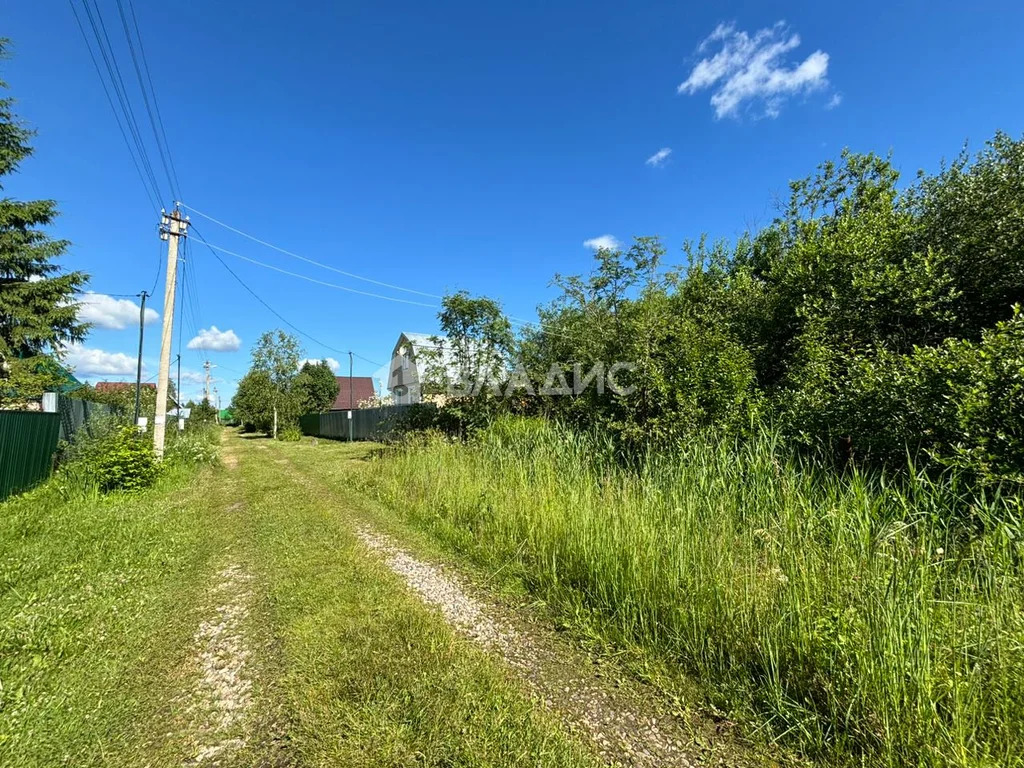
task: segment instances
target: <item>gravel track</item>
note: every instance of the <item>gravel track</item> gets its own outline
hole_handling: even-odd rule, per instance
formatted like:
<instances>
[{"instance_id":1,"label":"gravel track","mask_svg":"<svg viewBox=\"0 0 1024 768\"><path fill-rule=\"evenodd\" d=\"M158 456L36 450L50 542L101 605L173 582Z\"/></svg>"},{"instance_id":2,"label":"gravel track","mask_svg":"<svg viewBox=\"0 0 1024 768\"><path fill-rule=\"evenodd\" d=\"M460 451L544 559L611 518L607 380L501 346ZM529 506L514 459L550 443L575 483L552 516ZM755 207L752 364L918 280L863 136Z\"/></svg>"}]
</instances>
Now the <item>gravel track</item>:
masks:
<instances>
[{"instance_id":1,"label":"gravel track","mask_svg":"<svg viewBox=\"0 0 1024 768\"><path fill-rule=\"evenodd\" d=\"M367 548L383 557L388 568L400 577L426 603L438 608L449 624L465 636L502 657L508 666L524 681L535 697L558 716L572 732L585 735L603 759L612 765L650 768L699 766L688 748L694 738L683 722L665 712L642 687L629 681L610 683L585 655L569 651L557 639L518 630L496 607L472 596L461 579L438 566L417 559L385 536L362 525L356 533Z\"/></svg>"},{"instance_id":2,"label":"gravel track","mask_svg":"<svg viewBox=\"0 0 1024 768\"><path fill-rule=\"evenodd\" d=\"M211 617L201 622L195 635L196 653L195 662L199 671L199 677L188 707L191 719L190 733L194 744L192 756L183 763L188 766L211 766L224 765L247 744L246 719L252 705L252 683L249 671L250 650L243 633L251 595L247 585L251 578L239 565L231 564L220 571L211 590L214 606Z\"/></svg>"}]
</instances>

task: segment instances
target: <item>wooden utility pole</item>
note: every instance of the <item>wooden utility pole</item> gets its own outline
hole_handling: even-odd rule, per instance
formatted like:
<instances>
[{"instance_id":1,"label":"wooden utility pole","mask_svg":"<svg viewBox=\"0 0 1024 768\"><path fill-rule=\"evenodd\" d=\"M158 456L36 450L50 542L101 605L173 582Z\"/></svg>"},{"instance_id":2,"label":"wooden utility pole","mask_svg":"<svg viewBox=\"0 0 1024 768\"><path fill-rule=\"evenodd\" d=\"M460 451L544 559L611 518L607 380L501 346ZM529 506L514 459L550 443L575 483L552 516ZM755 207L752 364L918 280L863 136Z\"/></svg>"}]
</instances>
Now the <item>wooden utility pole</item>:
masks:
<instances>
[{"instance_id":1,"label":"wooden utility pole","mask_svg":"<svg viewBox=\"0 0 1024 768\"><path fill-rule=\"evenodd\" d=\"M137 365L137 376L135 392L134 421L137 427L139 422L140 412L141 378L142 368L144 329L146 299L148 295L146 291L140 293L141 297L138 356Z\"/></svg>"},{"instance_id":2,"label":"wooden utility pole","mask_svg":"<svg viewBox=\"0 0 1024 768\"><path fill-rule=\"evenodd\" d=\"M156 408L154 419L154 451L158 459L162 459L164 453L170 358L173 333L173 322L179 240L186 236L189 221L187 217L182 217L179 209L176 207L170 215L163 211L160 229L160 237L168 242L168 256L160 355L157 387Z\"/></svg>"}]
</instances>

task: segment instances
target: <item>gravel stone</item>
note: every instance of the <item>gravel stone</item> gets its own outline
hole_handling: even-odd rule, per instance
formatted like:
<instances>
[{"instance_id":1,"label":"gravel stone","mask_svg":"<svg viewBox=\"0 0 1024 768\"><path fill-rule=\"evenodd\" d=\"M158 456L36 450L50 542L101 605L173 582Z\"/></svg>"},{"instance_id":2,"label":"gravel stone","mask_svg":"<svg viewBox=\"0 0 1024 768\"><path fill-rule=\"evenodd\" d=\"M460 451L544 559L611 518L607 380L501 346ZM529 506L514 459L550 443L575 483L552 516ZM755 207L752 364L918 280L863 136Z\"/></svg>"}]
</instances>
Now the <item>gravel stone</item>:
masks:
<instances>
[{"instance_id":1,"label":"gravel stone","mask_svg":"<svg viewBox=\"0 0 1024 768\"><path fill-rule=\"evenodd\" d=\"M640 768L689 768L700 764L682 745L692 743L692 737L679 719L658 709L646 694L630 681L615 681L613 690L580 654L573 654L554 638L544 637L542 632L523 632L502 616L498 608L472 596L462 579L440 567L418 559L399 547L388 537L363 525L355 532L366 547L382 556L388 568L400 577L426 603L439 609L447 622L465 636L500 656L527 686L537 701L553 711L572 732L582 731L607 764Z\"/></svg>"}]
</instances>

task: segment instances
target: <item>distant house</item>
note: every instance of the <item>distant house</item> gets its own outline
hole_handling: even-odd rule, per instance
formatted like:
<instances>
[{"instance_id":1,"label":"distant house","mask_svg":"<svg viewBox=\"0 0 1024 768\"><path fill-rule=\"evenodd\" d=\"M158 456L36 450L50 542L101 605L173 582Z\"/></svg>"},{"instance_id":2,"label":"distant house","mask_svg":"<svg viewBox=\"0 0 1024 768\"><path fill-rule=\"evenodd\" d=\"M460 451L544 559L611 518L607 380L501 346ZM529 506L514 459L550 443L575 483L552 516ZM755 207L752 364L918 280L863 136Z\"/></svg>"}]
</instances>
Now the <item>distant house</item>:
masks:
<instances>
[{"instance_id":1,"label":"distant house","mask_svg":"<svg viewBox=\"0 0 1024 768\"><path fill-rule=\"evenodd\" d=\"M424 402L423 388L430 376L439 367L449 369L453 366L451 353L446 347L447 338L429 334L402 332L394 348L388 378L388 388L395 404L412 404Z\"/></svg>"},{"instance_id":2,"label":"distant house","mask_svg":"<svg viewBox=\"0 0 1024 768\"><path fill-rule=\"evenodd\" d=\"M372 377L340 377L335 377L339 386L337 397L331 407L331 411L359 409L361 403L371 400L376 396L376 391Z\"/></svg>"},{"instance_id":3,"label":"distant house","mask_svg":"<svg viewBox=\"0 0 1024 768\"><path fill-rule=\"evenodd\" d=\"M135 388L135 382L112 382L102 381L96 383L94 388L97 393L112 393L128 391L134 392ZM157 386L156 383L148 382L141 383L141 388L156 390Z\"/></svg>"}]
</instances>

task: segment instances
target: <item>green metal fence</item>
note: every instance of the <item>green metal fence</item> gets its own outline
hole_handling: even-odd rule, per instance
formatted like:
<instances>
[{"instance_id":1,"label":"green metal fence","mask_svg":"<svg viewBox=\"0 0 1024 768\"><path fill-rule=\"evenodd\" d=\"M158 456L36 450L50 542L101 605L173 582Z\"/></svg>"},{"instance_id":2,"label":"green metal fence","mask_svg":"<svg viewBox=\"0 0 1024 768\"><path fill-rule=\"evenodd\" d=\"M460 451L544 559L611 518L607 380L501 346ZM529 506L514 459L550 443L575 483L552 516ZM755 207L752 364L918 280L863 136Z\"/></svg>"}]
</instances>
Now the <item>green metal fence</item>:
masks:
<instances>
[{"instance_id":1,"label":"green metal fence","mask_svg":"<svg viewBox=\"0 0 1024 768\"><path fill-rule=\"evenodd\" d=\"M397 427L402 419L411 409L422 408L422 405L395 405L376 408L335 411L318 414L308 414L300 418L300 428L304 434L313 436L343 440L348 440L350 436L349 425L351 412L351 434L353 440L371 440L384 438Z\"/></svg>"},{"instance_id":2,"label":"green metal fence","mask_svg":"<svg viewBox=\"0 0 1024 768\"><path fill-rule=\"evenodd\" d=\"M68 440L82 430L90 437L95 436L97 428L101 426L104 422L117 414L117 410L110 405L61 396L58 400L58 411L60 418L60 440Z\"/></svg>"},{"instance_id":3,"label":"green metal fence","mask_svg":"<svg viewBox=\"0 0 1024 768\"><path fill-rule=\"evenodd\" d=\"M61 424L60 414L19 411L0 411L0 501L12 494L26 490L47 478L51 472L60 432Z\"/></svg>"}]
</instances>

